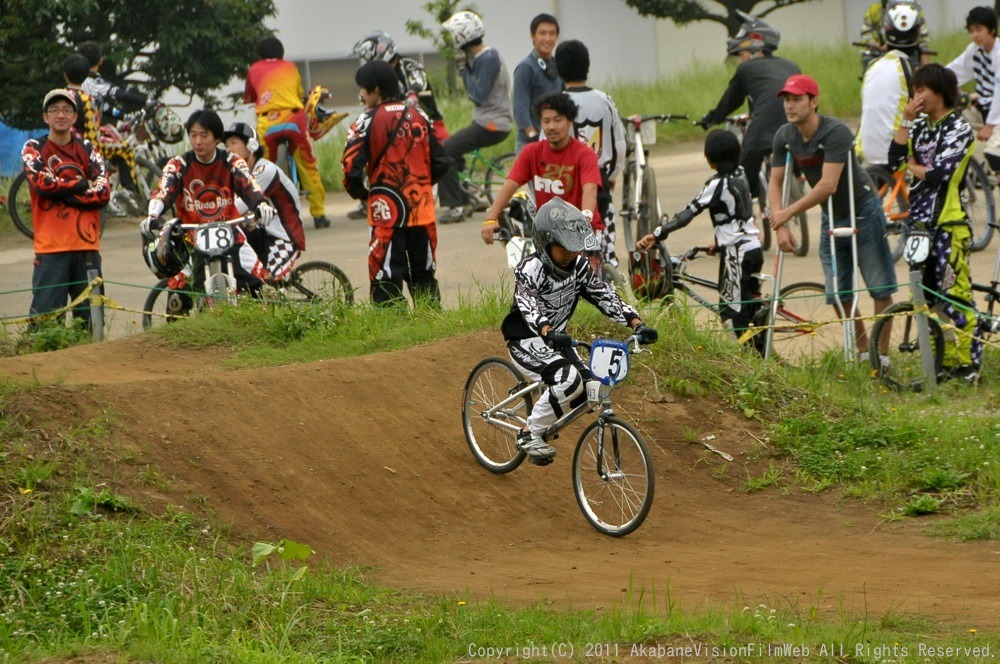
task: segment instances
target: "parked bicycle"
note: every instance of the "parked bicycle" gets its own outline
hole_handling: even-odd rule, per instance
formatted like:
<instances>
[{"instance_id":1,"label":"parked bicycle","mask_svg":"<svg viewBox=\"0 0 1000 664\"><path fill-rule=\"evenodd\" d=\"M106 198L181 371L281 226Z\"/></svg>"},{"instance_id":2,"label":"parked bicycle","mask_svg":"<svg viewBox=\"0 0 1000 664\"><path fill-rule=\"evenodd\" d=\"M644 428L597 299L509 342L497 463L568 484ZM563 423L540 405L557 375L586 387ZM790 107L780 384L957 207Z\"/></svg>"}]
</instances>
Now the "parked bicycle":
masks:
<instances>
[{"instance_id":1,"label":"parked bicycle","mask_svg":"<svg viewBox=\"0 0 1000 664\"><path fill-rule=\"evenodd\" d=\"M495 193L503 186L507 175L512 167L516 158L515 154L511 152L502 154L494 158L487 157L478 150L474 150L467 155L471 161L467 169L459 172L459 180L464 191L476 201L488 204L493 202Z\"/></svg>"},{"instance_id":2,"label":"parked bicycle","mask_svg":"<svg viewBox=\"0 0 1000 664\"><path fill-rule=\"evenodd\" d=\"M781 361L794 365L816 364L828 351L841 349L842 338L835 311L826 302L824 285L814 282L797 282L780 288L773 334L773 352ZM716 315L719 315L719 303L706 299L695 287L718 293L718 282L712 279L690 273L691 265L700 255L707 254L708 247L694 247L679 256L670 256L664 243L658 243L656 250L658 259L671 267L662 271L668 281L663 300L670 302L680 293ZM768 306L761 306L755 319L755 325L762 326L767 325ZM760 275L762 279L770 279L771 275Z\"/></svg>"},{"instance_id":3,"label":"parked bicycle","mask_svg":"<svg viewBox=\"0 0 1000 664\"><path fill-rule=\"evenodd\" d=\"M771 246L773 232L768 221L769 211L767 197L770 168L769 160L765 159L758 174L759 195L756 200L755 219L761 232L762 249L767 252ZM793 252L796 256L803 256L808 253L809 243L808 212L800 212L786 224L797 240L796 247ZM749 113L726 117L726 129L737 136L740 140L741 144L751 121L751 117ZM790 201L797 201L804 195L808 186L804 174L795 167L794 172L795 177L790 183ZM748 178L755 176L747 173Z\"/></svg>"},{"instance_id":4,"label":"parked bicycle","mask_svg":"<svg viewBox=\"0 0 1000 664\"><path fill-rule=\"evenodd\" d=\"M972 239L970 247L972 251L982 251L990 244L996 225L996 206L993 193L996 179L978 158L972 157L967 166L961 194L962 205L972 227ZM894 261L898 262L906 247L909 211L909 188L911 175L905 169L892 173L885 165L869 165L866 169L873 181L883 203L886 219L886 231Z\"/></svg>"},{"instance_id":5,"label":"parked bicycle","mask_svg":"<svg viewBox=\"0 0 1000 664\"><path fill-rule=\"evenodd\" d=\"M182 224L175 220L168 221L164 226L168 244L161 249L162 255L148 256L156 248L146 247L147 261L169 267L168 273L178 271L190 259L193 269L187 285L179 289L171 288L169 276L162 277L150 292L144 304L142 320L143 329L148 329L160 323L169 323L220 302L235 303L238 288L229 251L237 244L235 227L253 220L253 212L234 220L197 224ZM354 290L347 276L335 265L322 261L311 261L295 267L285 279L268 284L283 298L290 301L352 304Z\"/></svg>"},{"instance_id":6,"label":"parked bicycle","mask_svg":"<svg viewBox=\"0 0 1000 664\"><path fill-rule=\"evenodd\" d=\"M611 403L612 390L628 376L631 355L642 351L634 334L625 341L599 339L590 344L574 340L574 346L589 349L589 369L571 352L570 358L586 379L586 401L566 413L543 433L546 440L556 438L561 430L587 413L599 411L597 418L585 428L576 446L571 471L575 498L585 517L595 529L610 536L621 537L634 531L643 523L652 505L655 485L652 457L642 436L632 425L616 415ZM466 441L478 463L494 474L510 473L522 464L527 455L516 446L517 435L525 426L534 403L545 388L542 382L528 382L512 362L503 358L491 357L480 361L472 371L465 386L462 415Z\"/></svg>"}]
</instances>

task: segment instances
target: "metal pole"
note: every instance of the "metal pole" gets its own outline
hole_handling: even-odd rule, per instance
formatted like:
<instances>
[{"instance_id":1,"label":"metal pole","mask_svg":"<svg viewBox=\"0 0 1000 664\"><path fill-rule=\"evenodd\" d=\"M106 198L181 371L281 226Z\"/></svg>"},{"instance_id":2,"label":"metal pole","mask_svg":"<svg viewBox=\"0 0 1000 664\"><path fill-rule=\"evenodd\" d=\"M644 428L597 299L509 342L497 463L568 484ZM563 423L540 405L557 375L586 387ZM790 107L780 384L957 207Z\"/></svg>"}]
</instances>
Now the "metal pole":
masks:
<instances>
[{"instance_id":1,"label":"metal pole","mask_svg":"<svg viewBox=\"0 0 1000 664\"><path fill-rule=\"evenodd\" d=\"M94 339L100 341L104 341L104 319L103 296L103 286L99 283L94 283L100 278L100 274L98 270L88 270L87 274L88 282L93 285L90 295L91 332Z\"/></svg>"},{"instance_id":2,"label":"metal pole","mask_svg":"<svg viewBox=\"0 0 1000 664\"><path fill-rule=\"evenodd\" d=\"M765 335L764 359L770 358L773 350L774 327L776 322L777 312L779 304L780 288L783 266L783 252L778 244L775 230L774 237L776 255L775 260L774 280L769 308L768 325ZM791 192L791 177L795 177L792 171L792 155L790 147L786 145L786 156L783 182L782 187L782 209L788 208Z\"/></svg>"},{"instance_id":3,"label":"metal pole","mask_svg":"<svg viewBox=\"0 0 1000 664\"><path fill-rule=\"evenodd\" d=\"M921 362L925 380L926 389L936 389L936 371L934 359L934 350L931 344L930 333L926 309L926 301L922 285L923 281L923 270L911 269L909 274L910 282L911 298L914 306L918 337L918 341L921 353Z\"/></svg>"}]
</instances>

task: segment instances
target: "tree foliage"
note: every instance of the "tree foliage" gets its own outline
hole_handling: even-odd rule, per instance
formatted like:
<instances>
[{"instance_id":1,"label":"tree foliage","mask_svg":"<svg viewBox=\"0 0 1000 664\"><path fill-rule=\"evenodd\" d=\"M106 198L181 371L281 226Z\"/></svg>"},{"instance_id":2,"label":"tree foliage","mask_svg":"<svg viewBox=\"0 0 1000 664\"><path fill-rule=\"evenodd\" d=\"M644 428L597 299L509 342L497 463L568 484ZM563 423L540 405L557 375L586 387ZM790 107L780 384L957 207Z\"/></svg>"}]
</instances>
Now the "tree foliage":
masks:
<instances>
[{"instance_id":1,"label":"tree foliage","mask_svg":"<svg viewBox=\"0 0 1000 664\"><path fill-rule=\"evenodd\" d=\"M456 12L466 10L478 12L474 5L466 4L462 5L462 0L430 0L421 6L431 15L434 27L429 29L422 21L411 19L406 20L406 29L409 34L419 36L430 41L438 50L446 64L446 85L448 94L454 94L457 90L457 70L455 64L455 50L448 32L439 27Z\"/></svg>"},{"instance_id":2,"label":"tree foliage","mask_svg":"<svg viewBox=\"0 0 1000 664\"><path fill-rule=\"evenodd\" d=\"M725 26L730 37L734 36L744 21L737 15L737 10L763 18L777 9L813 0L710 0L706 1L700 0L624 0L627 5L637 10L640 15L671 19L676 24L682 26L693 22L706 20L720 23Z\"/></svg>"},{"instance_id":3,"label":"tree foliage","mask_svg":"<svg viewBox=\"0 0 1000 664\"><path fill-rule=\"evenodd\" d=\"M47 90L64 85L61 61L75 50L75 45L86 40L101 43L111 78L158 96L171 87L202 98L212 107L221 102L212 92L236 76L243 76L255 57L254 46L258 39L272 32L263 25L263 19L277 14L272 0L4 0L0 26L0 118L10 125L25 128L39 127L41 120L40 102Z\"/></svg>"}]
</instances>

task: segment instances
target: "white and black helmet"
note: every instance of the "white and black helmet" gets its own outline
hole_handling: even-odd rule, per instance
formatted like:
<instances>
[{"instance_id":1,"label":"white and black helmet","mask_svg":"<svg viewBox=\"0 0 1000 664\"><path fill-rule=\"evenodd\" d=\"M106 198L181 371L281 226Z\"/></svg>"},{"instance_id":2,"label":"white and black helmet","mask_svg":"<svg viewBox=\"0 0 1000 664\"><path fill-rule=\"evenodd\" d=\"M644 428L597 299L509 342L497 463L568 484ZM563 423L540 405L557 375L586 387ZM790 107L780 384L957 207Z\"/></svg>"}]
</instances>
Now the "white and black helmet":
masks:
<instances>
[{"instance_id":1,"label":"white and black helmet","mask_svg":"<svg viewBox=\"0 0 1000 664\"><path fill-rule=\"evenodd\" d=\"M379 30L371 32L356 43L351 52L365 63L375 60L383 60L389 62L397 55L393 39L386 32Z\"/></svg>"},{"instance_id":2,"label":"white and black helmet","mask_svg":"<svg viewBox=\"0 0 1000 664\"><path fill-rule=\"evenodd\" d=\"M485 36L485 30L483 22L479 15L471 11L465 10L456 13L443 23L442 27L450 33L455 48L462 48L472 42Z\"/></svg>"},{"instance_id":3,"label":"white and black helmet","mask_svg":"<svg viewBox=\"0 0 1000 664\"><path fill-rule=\"evenodd\" d=\"M588 220L578 208L556 196L539 208L535 217L532 232L532 239L536 249L545 267L555 276L563 279L571 276L573 268L562 268L553 261L548 249L551 244L558 244L569 252L595 251L599 249L599 245Z\"/></svg>"},{"instance_id":4,"label":"white and black helmet","mask_svg":"<svg viewBox=\"0 0 1000 664\"><path fill-rule=\"evenodd\" d=\"M780 32L765 21L746 13L738 10L738 13L744 22L740 29L734 37L727 40L727 55L735 55L744 50L752 52L764 52L769 53L777 50L780 42Z\"/></svg>"},{"instance_id":5,"label":"white and black helmet","mask_svg":"<svg viewBox=\"0 0 1000 664\"><path fill-rule=\"evenodd\" d=\"M920 6L913 0L890 0L886 3L883 26L884 38L887 45L899 48L910 48L917 45L919 41L921 28L923 23L920 13Z\"/></svg>"}]
</instances>

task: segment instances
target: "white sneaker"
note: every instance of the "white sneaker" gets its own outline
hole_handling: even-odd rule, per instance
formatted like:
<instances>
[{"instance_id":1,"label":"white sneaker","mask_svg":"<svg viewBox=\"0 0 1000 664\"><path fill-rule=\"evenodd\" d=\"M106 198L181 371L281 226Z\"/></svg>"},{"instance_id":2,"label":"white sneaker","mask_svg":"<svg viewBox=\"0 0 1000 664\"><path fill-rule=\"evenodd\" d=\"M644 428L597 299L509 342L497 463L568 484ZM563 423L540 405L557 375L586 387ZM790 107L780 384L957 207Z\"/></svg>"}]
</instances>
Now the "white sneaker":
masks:
<instances>
[{"instance_id":1,"label":"white sneaker","mask_svg":"<svg viewBox=\"0 0 1000 664\"><path fill-rule=\"evenodd\" d=\"M517 445L520 450L524 452L530 457L534 459L550 459L556 455L557 451L549 445L538 435L527 432L522 432L517 439Z\"/></svg>"}]
</instances>

